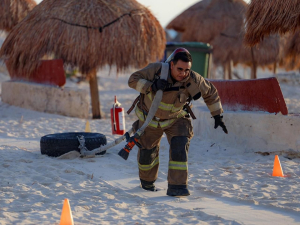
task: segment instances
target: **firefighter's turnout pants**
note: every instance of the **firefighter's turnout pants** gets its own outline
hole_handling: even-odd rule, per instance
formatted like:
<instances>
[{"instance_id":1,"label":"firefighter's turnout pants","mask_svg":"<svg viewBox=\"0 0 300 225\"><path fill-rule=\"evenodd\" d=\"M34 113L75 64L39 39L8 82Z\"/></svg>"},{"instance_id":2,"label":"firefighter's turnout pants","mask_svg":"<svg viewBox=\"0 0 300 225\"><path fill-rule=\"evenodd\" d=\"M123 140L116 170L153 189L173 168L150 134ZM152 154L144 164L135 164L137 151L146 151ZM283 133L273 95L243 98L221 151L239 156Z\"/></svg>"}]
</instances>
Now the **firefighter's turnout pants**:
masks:
<instances>
[{"instance_id":1,"label":"firefighter's turnout pants","mask_svg":"<svg viewBox=\"0 0 300 225\"><path fill-rule=\"evenodd\" d=\"M138 160L139 174L140 179L146 181L150 182L154 182L157 178L158 174L159 162L159 149L160 143L163 133L165 133L170 146L169 151L168 181L168 185L187 185L188 169L188 152L190 139L193 137L193 131L190 119L183 117L178 119L170 126L163 128L161 126L155 127L148 126L145 130L139 141L142 147L143 148L139 148L137 159ZM135 131L143 125L142 121L138 120L133 124L133 128Z\"/></svg>"}]
</instances>

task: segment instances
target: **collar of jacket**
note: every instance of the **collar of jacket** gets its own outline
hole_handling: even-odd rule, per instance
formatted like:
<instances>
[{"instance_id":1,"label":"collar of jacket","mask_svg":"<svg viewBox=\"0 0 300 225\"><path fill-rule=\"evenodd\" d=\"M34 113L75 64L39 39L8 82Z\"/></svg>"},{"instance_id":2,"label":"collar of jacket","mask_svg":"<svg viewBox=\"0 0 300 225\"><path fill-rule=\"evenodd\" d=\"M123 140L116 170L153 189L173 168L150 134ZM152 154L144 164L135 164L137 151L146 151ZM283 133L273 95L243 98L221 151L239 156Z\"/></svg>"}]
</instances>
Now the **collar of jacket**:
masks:
<instances>
[{"instance_id":1,"label":"collar of jacket","mask_svg":"<svg viewBox=\"0 0 300 225\"><path fill-rule=\"evenodd\" d=\"M181 81L175 81L177 82L173 83L173 81L171 77L171 73L169 69L168 80L167 78L168 83L170 83L174 85L171 86L173 86L178 83L184 83L188 81L190 77L190 74L185 78Z\"/></svg>"}]
</instances>

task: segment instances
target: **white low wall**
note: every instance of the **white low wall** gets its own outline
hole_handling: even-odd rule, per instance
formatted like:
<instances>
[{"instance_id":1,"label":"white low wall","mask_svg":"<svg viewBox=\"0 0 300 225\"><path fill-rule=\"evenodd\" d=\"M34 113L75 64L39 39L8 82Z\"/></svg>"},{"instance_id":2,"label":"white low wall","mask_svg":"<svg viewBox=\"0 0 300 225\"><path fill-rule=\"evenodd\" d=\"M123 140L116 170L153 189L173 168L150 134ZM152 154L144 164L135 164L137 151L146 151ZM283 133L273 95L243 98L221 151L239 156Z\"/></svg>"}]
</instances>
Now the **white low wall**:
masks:
<instances>
[{"instance_id":1,"label":"white low wall","mask_svg":"<svg viewBox=\"0 0 300 225\"><path fill-rule=\"evenodd\" d=\"M271 152L291 150L298 152L300 152L300 115L292 115L284 116L280 114L273 114L261 112L238 112L228 111L223 114L224 116L223 120L228 130L228 134L225 134L220 127L214 130L214 119L212 118L210 113L204 105L200 107L194 107L193 111L197 119L193 121L194 131L194 135L202 139L210 139L213 141L224 144L224 146L229 146L242 149L246 152L254 152L258 151L265 152Z\"/></svg>"},{"instance_id":2,"label":"white low wall","mask_svg":"<svg viewBox=\"0 0 300 225\"><path fill-rule=\"evenodd\" d=\"M290 85L299 86L300 82L300 74L295 72L290 72L288 73L282 73L273 75L278 79L279 83L286 83Z\"/></svg>"},{"instance_id":3,"label":"white low wall","mask_svg":"<svg viewBox=\"0 0 300 225\"><path fill-rule=\"evenodd\" d=\"M37 111L58 114L66 116L84 118L88 118L89 114L89 96L87 91L83 90L73 90L69 88L61 88L48 85L37 84L33 83L12 81L5 81L7 82L2 82L1 95L2 102L12 105L20 107Z\"/></svg>"}]
</instances>

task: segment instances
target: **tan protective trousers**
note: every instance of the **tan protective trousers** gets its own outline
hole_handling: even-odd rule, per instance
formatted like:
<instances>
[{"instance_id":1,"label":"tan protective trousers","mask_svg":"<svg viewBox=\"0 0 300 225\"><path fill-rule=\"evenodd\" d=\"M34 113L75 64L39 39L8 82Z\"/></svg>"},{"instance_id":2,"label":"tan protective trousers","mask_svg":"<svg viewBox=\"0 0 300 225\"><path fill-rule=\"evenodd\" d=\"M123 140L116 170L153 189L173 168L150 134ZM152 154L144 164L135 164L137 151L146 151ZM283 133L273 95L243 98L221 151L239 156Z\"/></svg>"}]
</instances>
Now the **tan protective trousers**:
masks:
<instances>
[{"instance_id":1,"label":"tan protective trousers","mask_svg":"<svg viewBox=\"0 0 300 225\"><path fill-rule=\"evenodd\" d=\"M164 129L160 127L160 126L156 128L148 126L145 130L139 141L142 147L143 148L139 148L137 157L139 168L139 175L140 179L147 181L152 182L156 180L158 176L159 160L159 147L160 143L163 133L165 133L167 137L168 142L170 146L169 151L169 159L168 180L168 184L175 185L187 185L188 172L187 168L188 152L189 141L193 136L193 130L190 118L180 118L171 125L171 126ZM180 150L182 152L179 154L186 154L186 158L182 160L185 162L176 162L179 163L186 164L186 169L182 168L176 169L176 167L170 166L173 161L172 156L174 157L174 152L172 155L171 141L173 137L181 137L178 139L179 141L182 136L184 140L188 140L187 146ZM133 127L134 132L143 125L143 122L138 120L139 121L134 122ZM177 147L175 154L178 152L178 148ZM178 159L175 161L183 161Z\"/></svg>"}]
</instances>

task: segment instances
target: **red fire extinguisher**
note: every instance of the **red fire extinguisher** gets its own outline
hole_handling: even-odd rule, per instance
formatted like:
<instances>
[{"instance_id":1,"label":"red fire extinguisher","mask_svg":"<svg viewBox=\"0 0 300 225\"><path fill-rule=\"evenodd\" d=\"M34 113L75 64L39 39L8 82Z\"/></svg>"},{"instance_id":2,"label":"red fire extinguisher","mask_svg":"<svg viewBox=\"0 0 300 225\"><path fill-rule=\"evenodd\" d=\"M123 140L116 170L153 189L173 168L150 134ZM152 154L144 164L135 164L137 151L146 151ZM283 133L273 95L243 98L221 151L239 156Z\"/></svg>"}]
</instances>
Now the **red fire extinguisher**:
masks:
<instances>
[{"instance_id":1,"label":"red fire extinguisher","mask_svg":"<svg viewBox=\"0 0 300 225\"><path fill-rule=\"evenodd\" d=\"M121 104L117 101L117 97L115 95L115 101L113 105L113 108L111 108L111 120L112 130L112 134L124 135L125 133L125 121L124 108L121 108Z\"/></svg>"}]
</instances>

